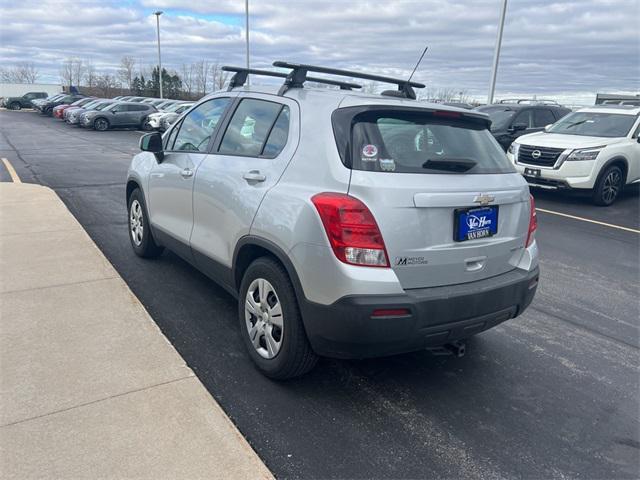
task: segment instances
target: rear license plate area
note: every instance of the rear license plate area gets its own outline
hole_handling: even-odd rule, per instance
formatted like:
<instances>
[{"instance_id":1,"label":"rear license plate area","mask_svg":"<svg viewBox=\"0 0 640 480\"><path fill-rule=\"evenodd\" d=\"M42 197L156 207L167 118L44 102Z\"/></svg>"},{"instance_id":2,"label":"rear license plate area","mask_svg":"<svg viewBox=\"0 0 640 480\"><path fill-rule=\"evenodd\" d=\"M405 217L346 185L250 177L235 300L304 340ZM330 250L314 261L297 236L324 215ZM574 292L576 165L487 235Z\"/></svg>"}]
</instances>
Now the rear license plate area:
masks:
<instances>
[{"instance_id":1,"label":"rear license plate area","mask_svg":"<svg viewBox=\"0 0 640 480\"><path fill-rule=\"evenodd\" d=\"M486 207L477 207L454 210L454 241L459 242L489 237L497 234L498 226L498 214L499 210L498 206L490 206Z\"/></svg>"}]
</instances>

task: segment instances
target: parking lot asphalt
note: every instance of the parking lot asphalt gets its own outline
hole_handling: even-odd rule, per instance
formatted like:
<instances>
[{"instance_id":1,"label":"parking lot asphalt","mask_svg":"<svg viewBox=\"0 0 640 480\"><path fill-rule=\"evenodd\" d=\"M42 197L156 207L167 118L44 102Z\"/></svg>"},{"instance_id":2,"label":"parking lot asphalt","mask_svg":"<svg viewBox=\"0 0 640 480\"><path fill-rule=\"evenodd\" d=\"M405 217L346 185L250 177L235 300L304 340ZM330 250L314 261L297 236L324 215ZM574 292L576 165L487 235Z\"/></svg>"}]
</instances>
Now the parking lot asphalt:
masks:
<instances>
[{"instance_id":1,"label":"parking lot asphalt","mask_svg":"<svg viewBox=\"0 0 640 480\"><path fill-rule=\"evenodd\" d=\"M236 302L218 286L169 252L153 262L135 257L128 241L125 200L125 174L140 134L134 131L87 132L35 113L1 111L0 116L0 156L9 159L23 182L41 183L54 189L136 294L160 328L278 478L567 478L637 478L640 470L639 321L640 237L639 233L540 211L537 237L541 253L541 280L536 299L524 315L468 341L465 358L437 357L425 352L361 361L321 360L316 370L297 380L280 383L267 380L252 367L239 335ZM612 208L594 208L582 196L534 192L539 208L638 230L640 222L638 188L629 190Z\"/></svg>"}]
</instances>

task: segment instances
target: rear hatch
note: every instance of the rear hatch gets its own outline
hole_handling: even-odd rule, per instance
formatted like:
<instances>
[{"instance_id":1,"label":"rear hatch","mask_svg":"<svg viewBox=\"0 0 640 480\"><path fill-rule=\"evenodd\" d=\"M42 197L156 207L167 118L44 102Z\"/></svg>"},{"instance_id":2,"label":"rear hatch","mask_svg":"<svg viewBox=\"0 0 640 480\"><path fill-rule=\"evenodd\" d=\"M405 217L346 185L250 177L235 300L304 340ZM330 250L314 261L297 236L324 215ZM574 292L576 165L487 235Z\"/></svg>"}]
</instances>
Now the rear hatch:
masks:
<instances>
[{"instance_id":1,"label":"rear hatch","mask_svg":"<svg viewBox=\"0 0 640 480\"><path fill-rule=\"evenodd\" d=\"M403 287L409 289L466 283L498 275L515 268L524 251L529 221L529 194L527 185L515 170L489 132L486 117L473 113L405 107L367 106L342 108L333 113L334 131L343 162L352 169L349 194L363 201L373 213L383 236L390 263Z\"/></svg>"}]
</instances>

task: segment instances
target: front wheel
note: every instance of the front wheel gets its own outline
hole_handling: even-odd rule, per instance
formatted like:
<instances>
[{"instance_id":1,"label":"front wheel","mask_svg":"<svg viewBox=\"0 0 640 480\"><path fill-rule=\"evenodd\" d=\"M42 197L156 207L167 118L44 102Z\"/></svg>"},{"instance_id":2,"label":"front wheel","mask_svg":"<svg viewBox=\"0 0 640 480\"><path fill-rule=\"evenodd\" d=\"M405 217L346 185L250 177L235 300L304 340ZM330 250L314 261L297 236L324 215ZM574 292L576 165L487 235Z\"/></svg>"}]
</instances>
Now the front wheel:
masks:
<instances>
[{"instance_id":1,"label":"front wheel","mask_svg":"<svg viewBox=\"0 0 640 480\"><path fill-rule=\"evenodd\" d=\"M239 321L243 339L249 354L254 363L263 374L273 379L286 379L302 375L312 369L317 362L318 358L311 348L304 329L293 286L284 267L273 259L265 256L254 261L247 269L241 283L239 302Z\"/></svg>"},{"instance_id":2,"label":"front wheel","mask_svg":"<svg viewBox=\"0 0 640 480\"><path fill-rule=\"evenodd\" d=\"M138 256L146 258L151 258L159 256L162 252L163 248L157 245L153 237L149 224L147 211L142 192L137 187L131 194L128 201L129 237L134 251Z\"/></svg>"},{"instance_id":3,"label":"front wheel","mask_svg":"<svg viewBox=\"0 0 640 480\"><path fill-rule=\"evenodd\" d=\"M99 118L94 121L94 129L98 131L105 131L109 129L109 121L103 118Z\"/></svg>"},{"instance_id":4,"label":"front wheel","mask_svg":"<svg viewBox=\"0 0 640 480\"><path fill-rule=\"evenodd\" d=\"M599 176L594 189L592 197L594 204L601 206L609 206L615 202L623 188L623 173L620 167L614 165L609 167Z\"/></svg>"},{"instance_id":5,"label":"front wheel","mask_svg":"<svg viewBox=\"0 0 640 480\"><path fill-rule=\"evenodd\" d=\"M10 104L10 109L13 110L21 110L22 106L19 102L14 102Z\"/></svg>"}]
</instances>

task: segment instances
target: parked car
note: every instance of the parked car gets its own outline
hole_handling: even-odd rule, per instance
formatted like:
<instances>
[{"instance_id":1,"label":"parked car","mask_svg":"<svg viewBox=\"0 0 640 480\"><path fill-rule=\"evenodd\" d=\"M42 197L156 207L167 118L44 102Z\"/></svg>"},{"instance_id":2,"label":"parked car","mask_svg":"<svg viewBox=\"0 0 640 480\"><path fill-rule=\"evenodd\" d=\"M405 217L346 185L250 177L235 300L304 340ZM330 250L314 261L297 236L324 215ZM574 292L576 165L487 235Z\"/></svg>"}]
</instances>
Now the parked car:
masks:
<instances>
[{"instance_id":1,"label":"parked car","mask_svg":"<svg viewBox=\"0 0 640 480\"><path fill-rule=\"evenodd\" d=\"M29 92L24 95L20 97L7 97L3 99L3 106L11 110L19 110L23 108L33 108L32 101L38 99L42 99L47 98L47 93L43 92Z\"/></svg>"},{"instance_id":2,"label":"parked car","mask_svg":"<svg viewBox=\"0 0 640 480\"><path fill-rule=\"evenodd\" d=\"M148 120L149 124L152 129L158 129L163 131L184 112L193 105L193 102L187 102L183 103L177 103L170 106L163 110L153 114L149 115Z\"/></svg>"},{"instance_id":3,"label":"parked car","mask_svg":"<svg viewBox=\"0 0 640 480\"><path fill-rule=\"evenodd\" d=\"M183 113L190 108L194 104L192 102L188 103L179 105L173 110L160 117L158 124L159 124L158 129L161 131L166 131L174 122L178 120Z\"/></svg>"},{"instance_id":4,"label":"parked car","mask_svg":"<svg viewBox=\"0 0 640 480\"><path fill-rule=\"evenodd\" d=\"M152 105L144 104L133 102L116 102L100 110L93 110L84 113L82 117L82 126L100 131L104 131L115 127L119 128L124 127L136 127L145 129L149 129L147 119L148 115L157 111Z\"/></svg>"},{"instance_id":5,"label":"parked car","mask_svg":"<svg viewBox=\"0 0 640 480\"><path fill-rule=\"evenodd\" d=\"M520 103L511 102L499 103L477 107L475 110L488 114L492 121L491 132L506 152L513 141L522 135L543 130L545 126L554 123L572 111L557 104L541 103L519 100Z\"/></svg>"},{"instance_id":6,"label":"parked car","mask_svg":"<svg viewBox=\"0 0 640 480\"><path fill-rule=\"evenodd\" d=\"M596 106L579 110L568 115L549 127L545 131L523 136L511 145L507 155L518 171L524 175L530 186L548 189L570 189L591 191L593 202L598 205L607 206L615 202L625 185L640 182L640 107L630 106Z\"/></svg>"},{"instance_id":7,"label":"parked car","mask_svg":"<svg viewBox=\"0 0 640 480\"><path fill-rule=\"evenodd\" d=\"M92 97L85 97L74 102L70 104L62 104L57 106L53 108L53 113L52 111L54 117L59 119L63 119L64 112L69 109L80 108L85 105L91 102L96 98Z\"/></svg>"},{"instance_id":8,"label":"parked car","mask_svg":"<svg viewBox=\"0 0 640 480\"><path fill-rule=\"evenodd\" d=\"M68 95L69 94L63 93L59 93L61 94L57 94L49 96L45 98L38 98L34 99L31 103L33 108L37 110L41 110L42 105L46 104L44 103L55 101Z\"/></svg>"},{"instance_id":9,"label":"parked car","mask_svg":"<svg viewBox=\"0 0 640 480\"><path fill-rule=\"evenodd\" d=\"M274 66L291 70L282 88L245 86L246 73L239 67L231 80L232 90L213 93L192 106L163 136L156 132L141 137L141 152L130 162L126 190L129 237L134 252L141 257L155 257L168 247L214 279L239 299L238 319L244 344L258 369L274 379L297 376L311 369L320 355L343 358L362 358L432 348L463 354L464 346L460 341L523 313L535 294L539 276L534 203L525 182L490 135L488 117L482 113L415 101L414 87L425 87L405 79L375 78L398 86L379 97L352 91L305 87L306 74L316 71L358 79L357 72L275 62ZM345 90L359 85L337 82Z\"/></svg>"},{"instance_id":10,"label":"parked car","mask_svg":"<svg viewBox=\"0 0 640 480\"><path fill-rule=\"evenodd\" d=\"M66 104L70 104L85 97L84 95L76 94L71 94L69 95L65 95L59 98L48 101L38 105L37 109L38 108L42 114L46 115L51 116L53 112L53 108L59 105Z\"/></svg>"},{"instance_id":11,"label":"parked car","mask_svg":"<svg viewBox=\"0 0 640 480\"><path fill-rule=\"evenodd\" d=\"M65 111L63 115L65 122L69 124L76 125L81 125L82 119L82 115L88 111L96 110L100 110L111 104L116 102L114 100L106 99L96 99L81 108L69 110Z\"/></svg>"}]
</instances>

